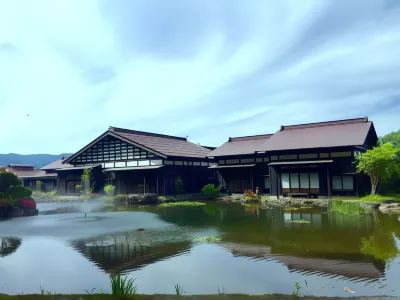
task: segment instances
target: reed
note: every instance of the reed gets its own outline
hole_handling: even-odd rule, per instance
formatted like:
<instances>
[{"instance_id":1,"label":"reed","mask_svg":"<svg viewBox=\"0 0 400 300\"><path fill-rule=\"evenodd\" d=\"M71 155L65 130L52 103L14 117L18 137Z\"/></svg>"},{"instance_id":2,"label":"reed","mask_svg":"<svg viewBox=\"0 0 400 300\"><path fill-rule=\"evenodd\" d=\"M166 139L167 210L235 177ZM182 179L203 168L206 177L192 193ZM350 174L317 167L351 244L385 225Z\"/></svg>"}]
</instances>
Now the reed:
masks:
<instances>
[{"instance_id":1,"label":"reed","mask_svg":"<svg viewBox=\"0 0 400 300\"><path fill-rule=\"evenodd\" d=\"M112 291L112 295L116 296L120 296L135 295L137 292L137 287L134 283L136 279L129 279L126 277L122 278L120 274L111 274L110 277Z\"/></svg>"}]
</instances>

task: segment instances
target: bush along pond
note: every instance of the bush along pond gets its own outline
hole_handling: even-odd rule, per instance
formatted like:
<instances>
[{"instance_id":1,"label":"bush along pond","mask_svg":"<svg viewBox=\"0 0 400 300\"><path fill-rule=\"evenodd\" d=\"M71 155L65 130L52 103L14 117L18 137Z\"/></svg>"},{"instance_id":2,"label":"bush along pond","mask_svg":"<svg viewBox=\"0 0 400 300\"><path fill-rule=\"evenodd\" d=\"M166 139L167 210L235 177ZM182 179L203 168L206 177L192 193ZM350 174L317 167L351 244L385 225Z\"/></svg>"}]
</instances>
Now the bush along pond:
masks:
<instances>
[{"instance_id":1,"label":"bush along pond","mask_svg":"<svg viewBox=\"0 0 400 300\"><path fill-rule=\"evenodd\" d=\"M31 189L22 186L22 182L13 173L7 172L0 172L0 218L18 217L25 216L33 216L38 215L38 210L36 207L36 202L31 197L32 193Z\"/></svg>"}]
</instances>

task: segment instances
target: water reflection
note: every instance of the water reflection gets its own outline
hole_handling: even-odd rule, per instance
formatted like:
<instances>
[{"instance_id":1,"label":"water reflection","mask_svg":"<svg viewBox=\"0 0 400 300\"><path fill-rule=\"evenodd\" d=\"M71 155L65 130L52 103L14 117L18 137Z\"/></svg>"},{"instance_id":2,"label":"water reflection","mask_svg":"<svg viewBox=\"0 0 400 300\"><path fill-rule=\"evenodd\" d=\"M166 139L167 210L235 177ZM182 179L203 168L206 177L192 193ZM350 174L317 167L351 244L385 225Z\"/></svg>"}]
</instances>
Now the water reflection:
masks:
<instances>
[{"instance_id":1,"label":"water reflection","mask_svg":"<svg viewBox=\"0 0 400 300\"><path fill-rule=\"evenodd\" d=\"M2 235L8 243L0 253L5 273L14 274L14 278L6 278L6 289L0 292L15 291L14 280L20 275L12 266L19 260L32 260L32 249L44 241L50 246L48 251L35 249L35 262L47 261L51 247L52 260L57 260L57 253L63 253L63 260L79 267L80 276L89 280L85 288L101 288L107 291L107 275L112 272L120 272L138 278L142 293L172 293L171 289L175 283L183 284L189 293L215 293L217 286L225 284L229 292L258 293L292 293L294 282L307 280L310 284L306 293L318 295L344 296L343 285L350 285L362 295L381 295L383 287L386 294L400 295L397 279L400 274L398 239L400 235L398 216L362 211L357 208L302 208L291 210L221 203L209 203L205 206L163 208L154 206L142 207L114 206L85 208L89 213L85 220L80 207L77 214L71 205L68 209L47 205L45 210L47 215L4 222L0 228L0 242ZM56 284L54 277L54 263L50 266L42 265L40 282L33 282L34 286L45 285L47 289ZM67 292L80 293L85 290L74 290L78 283L73 281L74 273L64 267L57 270L65 278L72 278ZM199 244L199 237L220 236L220 244ZM37 269L27 265L21 272L36 279ZM341 286L328 292L325 287L329 285L335 286L339 281ZM154 286L153 282L164 282ZM25 246L20 247L22 238ZM10 233L18 238L10 238Z\"/></svg>"},{"instance_id":2,"label":"water reflection","mask_svg":"<svg viewBox=\"0 0 400 300\"><path fill-rule=\"evenodd\" d=\"M12 254L13 253L19 248L22 242L20 238L12 237L6 237L0 239L0 257L5 257Z\"/></svg>"}]
</instances>

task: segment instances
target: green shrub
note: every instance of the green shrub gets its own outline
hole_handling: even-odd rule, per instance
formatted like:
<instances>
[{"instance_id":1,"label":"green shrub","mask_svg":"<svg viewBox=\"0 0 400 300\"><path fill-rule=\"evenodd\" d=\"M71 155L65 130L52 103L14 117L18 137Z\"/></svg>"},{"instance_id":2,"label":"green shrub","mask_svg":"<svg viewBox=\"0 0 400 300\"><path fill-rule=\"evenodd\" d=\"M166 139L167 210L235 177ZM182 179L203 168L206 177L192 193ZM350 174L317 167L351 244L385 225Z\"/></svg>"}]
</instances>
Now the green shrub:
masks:
<instances>
[{"instance_id":1,"label":"green shrub","mask_svg":"<svg viewBox=\"0 0 400 300\"><path fill-rule=\"evenodd\" d=\"M30 198L32 195L32 190L29 188L28 188L21 186L13 186L9 188L8 188L6 192L6 197L12 201L13 201L24 198Z\"/></svg>"},{"instance_id":2,"label":"green shrub","mask_svg":"<svg viewBox=\"0 0 400 300\"><path fill-rule=\"evenodd\" d=\"M222 187L221 185L217 187L213 184L207 184L201 189L201 193L202 193L204 197L211 199L212 198L218 197L220 193L220 191Z\"/></svg>"},{"instance_id":3,"label":"green shrub","mask_svg":"<svg viewBox=\"0 0 400 300\"><path fill-rule=\"evenodd\" d=\"M162 203L166 201L168 199L164 196L158 196L157 198L158 202L162 202Z\"/></svg>"},{"instance_id":4,"label":"green shrub","mask_svg":"<svg viewBox=\"0 0 400 300\"><path fill-rule=\"evenodd\" d=\"M110 185L106 185L104 188L104 192L105 192L107 196L112 197L114 196L115 192L115 186L108 184Z\"/></svg>"},{"instance_id":5,"label":"green shrub","mask_svg":"<svg viewBox=\"0 0 400 300\"><path fill-rule=\"evenodd\" d=\"M76 184L75 189L78 193L81 193L83 189L83 186L81 185L77 185Z\"/></svg>"},{"instance_id":6,"label":"green shrub","mask_svg":"<svg viewBox=\"0 0 400 300\"><path fill-rule=\"evenodd\" d=\"M54 190L48 194L53 198L55 198L56 194L57 196L57 192L58 191Z\"/></svg>"},{"instance_id":7,"label":"green shrub","mask_svg":"<svg viewBox=\"0 0 400 300\"><path fill-rule=\"evenodd\" d=\"M42 186L43 184L40 180L36 180L36 190L40 192L42 191Z\"/></svg>"},{"instance_id":8,"label":"green shrub","mask_svg":"<svg viewBox=\"0 0 400 300\"><path fill-rule=\"evenodd\" d=\"M386 200L394 200L400 202L400 195L393 195L385 196L377 194L373 195L368 195L364 197L361 198L360 201L365 202L380 202Z\"/></svg>"},{"instance_id":9,"label":"green shrub","mask_svg":"<svg viewBox=\"0 0 400 300\"><path fill-rule=\"evenodd\" d=\"M258 195L251 190L245 190L244 193L244 200L250 202L258 201Z\"/></svg>"},{"instance_id":10,"label":"green shrub","mask_svg":"<svg viewBox=\"0 0 400 300\"><path fill-rule=\"evenodd\" d=\"M183 201L185 202L181 202L163 203L158 206L161 207L175 207L184 206L191 207L200 206L204 206L207 204L200 202L193 202Z\"/></svg>"},{"instance_id":11,"label":"green shrub","mask_svg":"<svg viewBox=\"0 0 400 300\"><path fill-rule=\"evenodd\" d=\"M115 196L115 200L120 201L126 201L126 200L128 196L125 194L119 194Z\"/></svg>"},{"instance_id":12,"label":"green shrub","mask_svg":"<svg viewBox=\"0 0 400 300\"><path fill-rule=\"evenodd\" d=\"M262 197L261 195L261 200L262 202L266 202L270 200L270 196L263 195Z\"/></svg>"},{"instance_id":13,"label":"green shrub","mask_svg":"<svg viewBox=\"0 0 400 300\"><path fill-rule=\"evenodd\" d=\"M184 192L184 184L181 178L178 178L176 182L175 183L175 190L177 194L183 194Z\"/></svg>"}]
</instances>

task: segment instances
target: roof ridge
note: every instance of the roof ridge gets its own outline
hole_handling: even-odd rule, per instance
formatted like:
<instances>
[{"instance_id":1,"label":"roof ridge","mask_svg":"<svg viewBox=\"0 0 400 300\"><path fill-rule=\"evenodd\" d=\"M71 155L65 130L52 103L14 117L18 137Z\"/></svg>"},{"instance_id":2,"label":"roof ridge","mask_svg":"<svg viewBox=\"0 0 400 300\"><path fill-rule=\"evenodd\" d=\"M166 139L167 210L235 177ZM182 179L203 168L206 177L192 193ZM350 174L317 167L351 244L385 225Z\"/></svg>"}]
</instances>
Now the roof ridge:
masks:
<instances>
[{"instance_id":1,"label":"roof ridge","mask_svg":"<svg viewBox=\"0 0 400 300\"><path fill-rule=\"evenodd\" d=\"M229 142L233 141L246 140L255 140L264 138L268 137L268 138L272 136L274 134L261 134L259 135L244 136L238 137L229 137Z\"/></svg>"},{"instance_id":2,"label":"roof ridge","mask_svg":"<svg viewBox=\"0 0 400 300\"><path fill-rule=\"evenodd\" d=\"M147 132L134 130L122 128L114 127L110 126L108 130L109 131L119 133L129 133L141 135L151 136L155 137L159 137L169 139L173 139L178 140L187 141L187 138L162 134Z\"/></svg>"},{"instance_id":3,"label":"roof ridge","mask_svg":"<svg viewBox=\"0 0 400 300\"><path fill-rule=\"evenodd\" d=\"M330 126L345 125L359 123L367 123L368 121L368 116L363 118L344 119L340 120L326 121L320 122L308 123L293 125L281 125L280 130L280 131L285 130L298 129L302 129L320 127Z\"/></svg>"}]
</instances>

